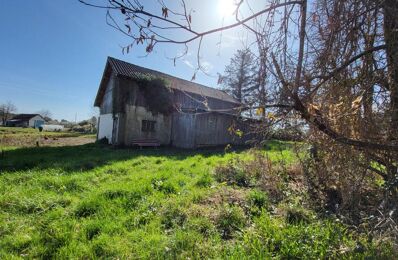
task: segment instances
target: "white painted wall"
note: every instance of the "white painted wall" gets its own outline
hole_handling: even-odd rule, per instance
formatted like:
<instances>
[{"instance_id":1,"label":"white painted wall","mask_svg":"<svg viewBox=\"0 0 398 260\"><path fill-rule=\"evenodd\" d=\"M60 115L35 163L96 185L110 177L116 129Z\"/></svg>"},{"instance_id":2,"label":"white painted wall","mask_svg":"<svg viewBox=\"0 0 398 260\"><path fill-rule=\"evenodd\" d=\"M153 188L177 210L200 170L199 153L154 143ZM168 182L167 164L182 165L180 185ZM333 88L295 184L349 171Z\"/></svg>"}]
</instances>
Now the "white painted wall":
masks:
<instances>
[{"instance_id":1,"label":"white painted wall","mask_svg":"<svg viewBox=\"0 0 398 260\"><path fill-rule=\"evenodd\" d=\"M109 143L112 143L112 139L113 121L113 117L112 113L108 114L104 114L100 115L99 119L98 136L98 140L103 139L101 138L105 137L108 139Z\"/></svg>"},{"instance_id":2,"label":"white painted wall","mask_svg":"<svg viewBox=\"0 0 398 260\"><path fill-rule=\"evenodd\" d=\"M44 119L39 115L37 115L33 117L29 120L28 126L30 127L34 127L35 125L35 121L37 120L44 121Z\"/></svg>"}]
</instances>

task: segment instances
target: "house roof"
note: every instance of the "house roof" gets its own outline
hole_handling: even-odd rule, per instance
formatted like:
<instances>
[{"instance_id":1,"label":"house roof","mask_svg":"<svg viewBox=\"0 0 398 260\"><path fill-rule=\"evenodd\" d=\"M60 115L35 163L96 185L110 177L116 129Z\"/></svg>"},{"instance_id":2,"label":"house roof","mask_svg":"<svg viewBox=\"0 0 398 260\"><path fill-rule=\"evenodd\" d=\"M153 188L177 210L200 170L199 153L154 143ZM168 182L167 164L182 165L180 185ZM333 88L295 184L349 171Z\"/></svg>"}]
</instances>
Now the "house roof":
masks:
<instances>
[{"instance_id":1,"label":"house roof","mask_svg":"<svg viewBox=\"0 0 398 260\"><path fill-rule=\"evenodd\" d=\"M175 77L161 72L146 68L135 65L121 60L116 59L112 57L108 57L102 80L97 95L95 102L95 106L100 106L103 96L105 92L106 84L109 76L105 75L109 72L110 68L117 76L120 75L134 79L141 78L147 76L153 76L160 77L169 81L171 89L176 89L185 92L196 94L207 97L213 98L227 102L239 104L241 103L235 99L231 96L225 92L221 90L209 87L190 81Z\"/></svg>"},{"instance_id":2,"label":"house roof","mask_svg":"<svg viewBox=\"0 0 398 260\"><path fill-rule=\"evenodd\" d=\"M34 117L37 116L43 117L39 114L19 114L15 115L12 119L13 120L20 120L22 121L29 120Z\"/></svg>"}]
</instances>

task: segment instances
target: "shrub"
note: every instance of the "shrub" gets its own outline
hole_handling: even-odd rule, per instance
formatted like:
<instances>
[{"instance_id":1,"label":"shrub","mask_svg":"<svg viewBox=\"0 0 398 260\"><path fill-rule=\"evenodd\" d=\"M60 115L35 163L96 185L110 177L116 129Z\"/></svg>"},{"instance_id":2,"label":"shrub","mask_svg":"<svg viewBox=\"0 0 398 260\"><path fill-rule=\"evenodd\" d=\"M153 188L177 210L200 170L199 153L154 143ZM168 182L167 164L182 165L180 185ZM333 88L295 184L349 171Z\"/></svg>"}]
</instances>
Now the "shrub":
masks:
<instances>
[{"instance_id":1,"label":"shrub","mask_svg":"<svg viewBox=\"0 0 398 260\"><path fill-rule=\"evenodd\" d=\"M224 182L228 184L229 185L235 185L243 187L247 187L251 185L250 184L251 179L249 175L245 173L243 169L240 166L239 162L235 162L231 161L226 165L221 165L216 167L214 171L214 176L217 182Z\"/></svg>"},{"instance_id":2,"label":"shrub","mask_svg":"<svg viewBox=\"0 0 398 260\"><path fill-rule=\"evenodd\" d=\"M233 237L234 232L239 231L245 226L246 222L246 218L242 208L237 206L223 205L217 217L216 222L216 226L220 233L223 239L229 239Z\"/></svg>"},{"instance_id":3,"label":"shrub","mask_svg":"<svg viewBox=\"0 0 398 260\"><path fill-rule=\"evenodd\" d=\"M267 157L258 152L254 152L253 155L254 159L246 161L239 160L229 161L227 165L222 165L215 168L214 175L215 179L219 182L224 182L230 185L236 185L242 187L258 186L263 191L267 193L269 198L274 202L278 202L282 200L287 185L288 177L287 169L280 166L276 167L272 163Z\"/></svg>"},{"instance_id":4,"label":"shrub","mask_svg":"<svg viewBox=\"0 0 398 260\"><path fill-rule=\"evenodd\" d=\"M386 172L386 168L372 160L370 156L367 152L338 144L320 136L313 143L312 149L307 157L302 161L304 173L306 180L308 193L311 199L311 206L325 215L336 214L342 216L346 223L357 226L377 225L377 223L364 223L364 221L375 219L374 216L383 215L387 215L391 212L396 212L391 216L395 222L398 218L396 211L396 197L394 197L395 192L388 192L388 187L384 186L385 181L381 175L377 175L374 171ZM379 231L388 229L378 226Z\"/></svg>"}]
</instances>

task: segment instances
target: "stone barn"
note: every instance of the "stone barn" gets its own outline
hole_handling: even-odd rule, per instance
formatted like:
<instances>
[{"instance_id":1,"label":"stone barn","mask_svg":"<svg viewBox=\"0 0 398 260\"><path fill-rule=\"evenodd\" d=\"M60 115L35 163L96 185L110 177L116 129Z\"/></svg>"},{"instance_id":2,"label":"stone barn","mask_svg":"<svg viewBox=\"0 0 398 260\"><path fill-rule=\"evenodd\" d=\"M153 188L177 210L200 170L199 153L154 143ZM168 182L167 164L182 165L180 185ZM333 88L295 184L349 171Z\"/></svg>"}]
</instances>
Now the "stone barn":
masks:
<instances>
[{"instance_id":1,"label":"stone barn","mask_svg":"<svg viewBox=\"0 0 398 260\"><path fill-rule=\"evenodd\" d=\"M156 141L161 145L168 145L183 148L192 148L233 144L241 144L242 140L235 134L231 134L233 126L237 124L240 103L232 97L223 91L205 86L125 62L114 58L108 57L94 105L100 108L97 139L107 138L109 143L116 145L130 146L146 140Z\"/></svg>"}]
</instances>

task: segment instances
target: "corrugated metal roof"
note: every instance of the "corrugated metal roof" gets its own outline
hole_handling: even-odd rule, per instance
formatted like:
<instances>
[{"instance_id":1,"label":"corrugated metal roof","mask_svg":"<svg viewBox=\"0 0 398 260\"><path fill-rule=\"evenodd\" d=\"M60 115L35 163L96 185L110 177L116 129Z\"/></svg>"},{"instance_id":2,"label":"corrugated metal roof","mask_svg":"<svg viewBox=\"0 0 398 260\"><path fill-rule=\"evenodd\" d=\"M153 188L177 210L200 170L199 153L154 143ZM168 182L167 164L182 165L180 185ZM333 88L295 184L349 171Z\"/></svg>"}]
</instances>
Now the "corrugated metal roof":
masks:
<instances>
[{"instance_id":1,"label":"corrugated metal roof","mask_svg":"<svg viewBox=\"0 0 398 260\"><path fill-rule=\"evenodd\" d=\"M238 101L228 94L221 90L209 87L196 83L186 80L175 77L161 72L138 66L127 62L116 59L112 57L108 57L108 61L112 68L115 73L121 75L132 78L142 78L142 76L155 76L163 78L169 81L171 88L186 92L197 94L202 96L214 98L233 103L239 104Z\"/></svg>"}]
</instances>

